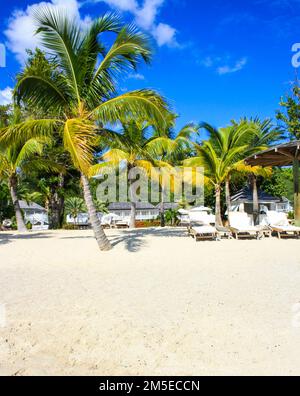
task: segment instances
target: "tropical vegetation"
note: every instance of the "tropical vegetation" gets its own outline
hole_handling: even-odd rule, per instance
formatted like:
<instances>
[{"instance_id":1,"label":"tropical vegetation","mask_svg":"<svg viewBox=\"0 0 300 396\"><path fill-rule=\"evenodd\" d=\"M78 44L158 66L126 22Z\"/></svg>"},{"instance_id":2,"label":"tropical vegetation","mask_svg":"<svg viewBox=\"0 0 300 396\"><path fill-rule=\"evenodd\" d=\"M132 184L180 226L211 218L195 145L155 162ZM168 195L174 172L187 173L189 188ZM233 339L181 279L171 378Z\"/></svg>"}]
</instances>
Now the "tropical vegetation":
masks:
<instances>
[{"instance_id":1,"label":"tropical vegetation","mask_svg":"<svg viewBox=\"0 0 300 396\"><path fill-rule=\"evenodd\" d=\"M271 120L261 120L257 118L242 118L218 129L207 123L189 123L178 129L178 115L172 112L166 99L151 88L120 93L120 83L142 64L150 64L153 53L149 37L132 25L124 25L118 15L107 14L95 20L84 30L74 21L69 20L66 14L45 6L34 13L41 46L34 51L28 51L28 59L22 71L17 75L12 105L0 106L0 224L5 219L15 217L18 231L27 232L19 199L38 202L48 210L51 229L62 228L67 214L76 222L80 213L87 211L99 248L105 252L113 247L104 233L97 213L108 214L108 202L99 202L95 194L103 168L117 169L117 177L121 178L124 170L129 174L132 169L138 167L147 175L151 175L159 186L160 193L155 204L160 204L160 225L176 225L178 212L174 210L165 211L164 192L166 188L163 176L155 173L158 167L167 171L180 167L187 166L204 167L205 204L215 209L217 226L221 226L230 210L232 194L248 183L253 187L254 215L258 214L258 188L260 184L268 192L278 196L292 196L292 176L290 170L274 170L245 166L244 158L265 149L286 137L299 139L300 113L300 91L297 83L293 88L292 93L281 100L281 110L275 114L279 125L274 125ZM136 202L130 194L126 197L131 203L130 227L136 227ZM114 37L112 44L107 47L103 36L107 33ZM188 207L194 204L184 198L178 207ZM128 182L131 186L136 179L130 178Z\"/></svg>"}]
</instances>

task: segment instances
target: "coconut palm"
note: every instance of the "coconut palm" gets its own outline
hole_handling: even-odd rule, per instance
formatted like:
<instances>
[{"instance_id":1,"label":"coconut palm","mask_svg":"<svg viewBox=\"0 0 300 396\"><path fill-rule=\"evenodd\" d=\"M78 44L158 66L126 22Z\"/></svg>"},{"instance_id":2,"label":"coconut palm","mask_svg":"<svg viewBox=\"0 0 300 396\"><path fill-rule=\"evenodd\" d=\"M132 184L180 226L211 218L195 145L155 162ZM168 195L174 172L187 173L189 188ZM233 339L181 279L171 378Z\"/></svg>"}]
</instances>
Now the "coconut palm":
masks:
<instances>
[{"instance_id":1,"label":"coconut palm","mask_svg":"<svg viewBox=\"0 0 300 396\"><path fill-rule=\"evenodd\" d=\"M194 123L189 123L183 126L177 134L175 131L175 121L177 117L173 115L173 117L171 116L167 125L166 132L165 132L169 138L171 143L166 150L162 150L158 154L160 160L165 162L173 166L179 167L186 158L191 157L194 149L192 141L196 138L199 132L200 126ZM160 205L160 212L161 226L163 227L165 224L165 218L164 214L165 210L164 193L165 189L169 187L164 185L165 178L161 178L160 181L161 194ZM173 187L175 188L175 184Z\"/></svg>"},{"instance_id":2,"label":"coconut palm","mask_svg":"<svg viewBox=\"0 0 300 396\"><path fill-rule=\"evenodd\" d=\"M214 186L215 194L216 225L222 226L221 205L221 193L223 184L226 183L227 199L227 204L230 209L229 192L229 181L230 175L237 163L239 163L244 156L244 154L249 146L249 141L253 138L255 131L251 125L243 124L221 129L217 129L206 123L202 123L201 127L205 129L209 135L209 139L201 145L195 145L197 152L196 157L184 161L185 165L190 166L202 166L204 169L206 180Z\"/></svg>"},{"instance_id":3,"label":"coconut palm","mask_svg":"<svg viewBox=\"0 0 300 396\"><path fill-rule=\"evenodd\" d=\"M266 150L271 144L275 144L278 140L282 139L283 135L281 130L273 125L270 119L263 120L263 121L256 117L248 119L246 118L241 119L238 123L233 121L233 123L237 128L240 125L248 125L255 129L255 133L249 143L249 146L244 155L247 157L252 155L260 151ZM263 168L259 166L251 167L247 165L243 161L236 165L236 170L241 173L248 175L249 181L253 191L253 207L254 223L257 224L259 217L259 204L257 180L259 176L265 178L270 176L272 172L271 168Z\"/></svg>"},{"instance_id":4,"label":"coconut palm","mask_svg":"<svg viewBox=\"0 0 300 396\"><path fill-rule=\"evenodd\" d=\"M27 231L19 204L18 191L18 178L20 173L30 174L32 170L40 169L42 171L61 171L61 169L55 164L45 160L41 157L45 143L45 139L32 138L22 144L10 146L6 150L0 151L0 178L6 180L8 184L16 218L18 231L23 232Z\"/></svg>"},{"instance_id":5,"label":"coconut palm","mask_svg":"<svg viewBox=\"0 0 300 396\"><path fill-rule=\"evenodd\" d=\"M140 121L131 121L123 124L123 128L121 132L117 132L106 130L103 134L103 139L105 139L108 150L101 158L102 162L90 168L90 176L96 176L102 172L104 168L108 168L115 169L119 168L120 164L126 165L126 171L130 177L131 170L138 168L142 170L148 176L157 176L157 182L159 176L155 168L171 168L168 162L164 161L160 158L162 152L170 152L176 149L176 143L166 136L153 136L153 130L148 124ZM136 216L136 200L134 196L128 196L131 205L130 228L135 228ZM129 179L130 188L136 179ZM132 192L131 187L128 192Z\"/></svg>"},{"instance_id":6,"label":"coconut palm","mask_svg":"<svg viewBox=\"0 0 300 396\"><path fill-rule=\"evenodd\" d=\"M168 109L162 97L152 90L140 90L117 95L117 80L137 67L140 61L150 62L151 58L151 50L148 37L137 31L133 25L123 27L118 16L110 14L96 20L87 28L82 30L77 21L71 21L63 11L58 11L45 6L34 11L35 21L38 27L37 33L42 45L51 55L56 68L32 68L23 72L19 77L15 91L15 96L18 101L22 100L31 106L43 109L50 109L55 118L48 115L46 119L31 120L5 130L0 140L14 143L21 137L52 136L58 133L62 138L65 150L69 152L74 165L80 171L84 197L97 242L101 250L110 250L111 246L100 224L92 198L88 177L88 171L93 160L94 147L97 143L96 137L104 124L113 123L125 118L139 117L158 124L164 124L164 115ZM106 49L101 39L103 32L112 32L117 36L111 48Z\"/></svg>"}]
</instances>

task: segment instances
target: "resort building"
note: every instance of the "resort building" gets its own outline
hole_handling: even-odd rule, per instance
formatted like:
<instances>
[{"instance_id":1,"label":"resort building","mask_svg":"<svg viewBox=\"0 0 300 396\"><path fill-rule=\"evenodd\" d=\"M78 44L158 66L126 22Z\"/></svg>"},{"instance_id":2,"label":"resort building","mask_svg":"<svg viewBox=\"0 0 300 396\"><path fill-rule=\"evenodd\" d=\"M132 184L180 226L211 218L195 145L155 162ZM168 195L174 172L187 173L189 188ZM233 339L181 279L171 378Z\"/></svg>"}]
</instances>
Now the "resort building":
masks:
<instances>
[{"instance_id":1,"label":"resort building","mask_svg":"<svg viewBox=\"0 0 300 396\"><path fill-rule=\"evenodd\" d=\"M137 203L136 216L136 220L141 221L151 220L155 220L158 218L159 214L159 207L155 207L155 206L149 203L145 203L139 202ZM130 202L124 202L122 203L111 203L108 207L108 209L110 213L118 216L123 219L129 217L131 212L131 206Z\"/></svg>"},{"instance_id":2,"label":"resort building","mask_svg":"<svg viewBox=\"0 0 300 396\"><path fill-rule=\"evenodd\" d=\"M32 202L28 204L26 201L20 200L19 202L22 212L23 210L25 223L31 222L32 226L32 230L44 230L49 228L48 212L45 208L36 203Z\"/></svg>"},{"instance_id":3,"label":"resort building","mask_svg":"<svg viewBox=\"0 0 300 396\"><path fill-rule=\"evenodd\" d=\"M290 202L287 198L283 197L281 198L270 195L263 191L263 190L258 189L258 195L260 210L260 212L274 211L288 213L293 210L292 206ZM253 192L251 188L245 187L233 196L232 195L231 201L232 205L231 210L232 212L236 211L245 212L251 215L253 214Z\"/></svg>"}]
</instances>

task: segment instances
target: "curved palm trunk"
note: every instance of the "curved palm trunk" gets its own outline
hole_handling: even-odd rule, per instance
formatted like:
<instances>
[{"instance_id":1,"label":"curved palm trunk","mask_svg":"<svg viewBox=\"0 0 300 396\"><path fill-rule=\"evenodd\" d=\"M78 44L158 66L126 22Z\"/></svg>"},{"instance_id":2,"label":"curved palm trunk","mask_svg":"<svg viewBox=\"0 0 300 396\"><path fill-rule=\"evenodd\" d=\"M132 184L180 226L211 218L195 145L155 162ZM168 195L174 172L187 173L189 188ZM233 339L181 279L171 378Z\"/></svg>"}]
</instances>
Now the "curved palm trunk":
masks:
<instances>
[{"instance_id":1,"label":"curved palm trunk","mask_svg":"<svg viewBox=\"0 0 300 396\"><path fill-rule=\"evenodd\" d=\"M63 223L64 205L64 197L58 194L58 190L63 188L64 186L64 176L61 174L59 177L59 181L57 185L52 187L51 189L51 193L49 201L49 223L50 227L49 228L53 230L59 229L61 228Z\"/></svg>"},{"instance_id":2,"label":"curved palm trunk","mask_svg":"<svg viewBox=\"0 0 300 396\"><path fill-rule=\"evenodd\" d=\"M220 186L216 186L215 191L215 206L216 226L220 226L222 227L223 225L221 213L221 188Z\"/></svg>"},{"instance_id":3,"label":"curved palm trunk","mask_svg":"<svg viewBox=\"0 0 300 396\"><path fill-rule=\"evenodd\" d=\"M84 199L88 210L89 216L94 233L99 247L101 251L108 251L112 249L112 247L104 232L99 219L97 215L95 206L94 205L92 197L88 180L85 175L81 174L81 180L83 188L84 195Z\"/></svg>"},{"instance_id":4,"label":"curved palm trunk","mask_svg":"<svg viewBox=\"0 0 300 396\"><path fill-rule=\"evenodd\" d=\"M164 198L164 191L162 190L161 198L160 209L160 219L162 229L166 225L164 211L165 213Z\"/></svg>"},{"instance_id":5,"label":"curved palm trunk","mask_svg":"<svg viewBox=\"0 0 300 396\"><path fill-rule=\"evenodd\" d=\"M136 202L136 198L132 190L132 184L133 184L135 180L134 178L132 179L129 178L129 185L130 183L129 190L129 195L131 206L130 222L129 227L131 229L135 229L136 227L136 209L137 207ZM131 168L129 165L128 170L129 173L131 169Z\"/></svg>"},{"instance_id":6,"label":"curved palm trunk","mask_svg":"<svg viewBox=\"0 0 300 396\"><path fill-rule=\"evenodd\" d=\"M225 186L226 202L228 217L228 223L230 226L230 219L229 215L231 208L231 200L230 183L230 177L227 177L225 182Z\"/></svg>"},{"instance_id":7,"label":"curved palm trunk","mask_svg":"<svg viewBox=\"0 0 300 396\"><path fill-rule=\"evenodd\" d=\"M257 179L255 175L253 174L251 177L252 182L253 196L253 217L254 225L258 225L259 223L259 201L257 183Z\"/></svg>"},{"instance_id":8,"label":"curved palm trunk","mask_svg":"<svg viewBox=\"0 0 300 396\"><path fill-rule=\"evenodd\" d=\"M12 200L15 213L17 225L17 228L19 232L28 232L27 228L25 224L17 195L17 179L15 175L14 175L10 177L9 181L9 185L11 197Z\"/></svg>"},{"instance_id":9,"label":"curved palm trunk","mask_svg":"<svg viewBox=\"0 0 300 396\"><path fill-rule=\"evenodd\" d=\"M136 227L136 202L131 202L131 209L130 222L130 226L129 224L130 229L135 229Z\"/></svg>"}]
</instances>

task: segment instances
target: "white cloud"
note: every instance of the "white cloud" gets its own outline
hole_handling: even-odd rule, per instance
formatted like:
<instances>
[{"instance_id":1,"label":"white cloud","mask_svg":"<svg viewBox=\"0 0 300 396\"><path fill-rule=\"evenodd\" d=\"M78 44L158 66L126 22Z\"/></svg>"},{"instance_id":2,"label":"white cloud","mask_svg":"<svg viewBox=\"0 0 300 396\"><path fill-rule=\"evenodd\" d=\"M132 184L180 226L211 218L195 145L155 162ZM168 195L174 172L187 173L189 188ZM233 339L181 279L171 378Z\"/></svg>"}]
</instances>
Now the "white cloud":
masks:
<instances>
[{"instance_id":1,"label":"white cloud","mask_svg":"<svg viewBox=\"0 0 300 396\"><path fill-rule=\"evenodd\" d=\"M139 73L131 73L133 74L128 74L130 75L126 78L128 79L141 80L145 80L145 76Z\"/></svg>"},{"instance_id":2,"label":"white cloud","mask_svg":"<svg viewBox=\"0 0 300 396\"><path fill-rule=\"evenodd\" d=\"M228 65L222 66L217 69L218 74L223 75L228 74L235 73L241 70L246 66L247 62L247 58L244 57L236 62L234 66L230 66Z\"/></svg>"},{"instance_id":3,"label":"white cloud","mask_svg":"<svg viewBox=\"0 0 300 396\"><path fill-rule=\"evenodd\" d=\"M137 0L91 0L97 2L101 1L104 2L113 8L122 11L126 11L132 13L135 19L135 23L140 27L146 30L151 33L156 40L158 45L161 46L165 45L169 46L174 47L178 45L176 39L176 29L167 24L158 22L157 21L158 14L165 1L166 0L145 0L141 6Z\"/></svg>"},{"instance_id":4,"label":"white cloud","mask_svg":"<svg viewBox=\"0 0 300 396\"><path fill-rule=\"evenodd\" d=\"M107 3L110 7L119 9L121 11L137 12L135 11L138 10L138 4L136 0L92 0L92 2L102 2L100 1Z\"/></svg>"},{"instance_id":5,"label":"white cloud","mask_svg":"<svg viewBox=\"0 0 300 396\"><path fill-rule=\"evenodd\" d=\"M12 103L12 88L8 87L4 88L6 89L0 90L0 105L7 105L11 103Z\"/></svg>"},{"instance_id":6,"label":"white cloud","mask_svg":"<svg viewBox=\"0 0 300 396\"><path fill-rule=\"evenodd\" d=\"M39 40L35 33L36 28L33 16L36 9L43 7L46 5L53 8L58 8L63 11L65 11L70 18L77 19L82 23L83 27L90 22L89 16L82 20L81 21L79 11L80 5L77 0L52 0L49 2L41 2L28 6L25 11L19 10L14 12L9 20L8 28L4 32L8 40L7 45L10 50L15 54L20 63L24 63L26 56L26 49L33 49L37 47L39 43Z\"/></svg>"},{"instance_id":7,"label":"white cloud","mask_svg":"<svg viewBox=\"0 0 300 396\"><path fill-rule=\"evenodd\" d=\"M156 19L159 9L163 4L165 0L145 0L143 7L139 9L135 12L136 22L138 25L147 30L148 30L152 29Z\"/></svg>"},{"instance_id":8,"label":"white cloud","mask_svg":"<svg viewBox=\"0 0 300 396\"><path fill-rule=\"evenodd\" d=\"M156 27L155 27L152 33L156 40L158 45L161 46L165 45L174 46L178 46L177 42L176 41L176 29L175 29L169 25L161 23Z\"/></svg>"},{"instance_id":9,"label":"white cloud","mask_svg":"<svg viewBox=\"0 0 300 396\"><path fill-rule=\"evenodd\" d=\"M46 5L53 8L58 8L66 11L67 15L71 18L79 21L84 29L91 21L88 16L81 18L80 11L81 3L77 0L50 0L33 4L29 6L24 10L16 10L9 20L8 26L4 33L7 38L7 46L16 56L19 62L23 64L27 57L26 50L36 48L39 44L39 39L35 34L36 27L34 21L33 15L36 9ZM89 0L86 2L104 2L114 9L124 12L129 12L133 14L136 24L140 27L150 32L156 40L159 46L167 45L172 46L176 46L176 30L167 24L157 23L157 17L160 7L164 4L165 0L144 0L143 5L140 5L138 0Z\"/></svg>"}]
</instances>

